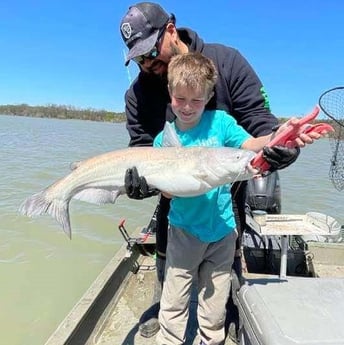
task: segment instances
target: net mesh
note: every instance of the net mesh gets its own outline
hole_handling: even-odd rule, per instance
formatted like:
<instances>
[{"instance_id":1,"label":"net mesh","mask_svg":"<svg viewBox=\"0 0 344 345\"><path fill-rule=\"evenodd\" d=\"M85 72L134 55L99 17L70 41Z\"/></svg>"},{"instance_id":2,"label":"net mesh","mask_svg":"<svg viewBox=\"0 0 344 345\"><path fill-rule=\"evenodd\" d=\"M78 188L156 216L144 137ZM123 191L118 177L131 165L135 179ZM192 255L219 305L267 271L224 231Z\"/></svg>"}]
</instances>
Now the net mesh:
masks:
<instances>
[{"instance_id":1,"label":"net mesh","mask_svg":"<svg viewBox=\"0 0 344 345\"><path fill-rule=\"evenodd\" d=\"M332 154L329 175L329 177L334 186L338 191L342 191L344 188L344 87L337 87L323 93L320 97L319 101L319 105L323 112L330 118L335 131L330 134L330 142Z\"/></svg>"}]
</instances>

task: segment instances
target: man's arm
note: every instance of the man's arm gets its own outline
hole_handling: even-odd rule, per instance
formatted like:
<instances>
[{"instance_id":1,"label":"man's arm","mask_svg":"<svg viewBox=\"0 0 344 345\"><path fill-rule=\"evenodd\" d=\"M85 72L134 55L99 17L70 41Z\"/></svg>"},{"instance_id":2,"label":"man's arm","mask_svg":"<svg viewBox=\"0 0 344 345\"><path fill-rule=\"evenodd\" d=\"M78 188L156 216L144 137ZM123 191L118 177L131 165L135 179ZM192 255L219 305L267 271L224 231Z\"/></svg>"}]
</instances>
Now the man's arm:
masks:
<instances>
[{"instance_id":1,"label":"man's arm","mask_svg":"<svg viewBox=\"0 0 344 345\"><path fill-rule=\"evenodd\" d=\"M271 112L269 100L262 83L258 76L252 67L248 62L238 51L234 50L234 54L231 59L227 61L224 68L226 68L226 76L229 94L230 94L232 107L231 111L231 115L235 117L238 123L248 132L255 137L270 134L273 127L278 124L278 119Z\"/></svg>"},{"instance_id":2,"label":"man's arm","mask_svg":"<svg viewBox=\"0 0 344 345\"><path fill-rule=\"evenodd\" d=\"M156 136L163 128L166 120L170 120L170 113L167 107L169 100L167 85L157 78L146 73L141 72L138 77L127 91L125 95L126 113L127 121L126 125L130 138L129 146L152 146L153 141Z\"/></svg>"},{"instance_id":3,"label":"man's arm","mask_svg":"<svg viewBox=\"0 0 344 345\"><path fill-rule=\"evenodd\" d=\"M205 54L215 62L218 69L219 75L215 89L216 95L208 105L210 109L214 109L218 108L227 110L244 129L254 137L258 137L271 134L274 128L278 130L278 119L271 113L269 101L262 84L259 78L249 63L236 49L217 44L206 44L204 50ZM283 168L295 161L299 154L299 149L290 149L279 147L278 149L272 148L266 151L267 160L271 154L274 168L278 169L279 162Z\"/></svg>"},{"instance_id":4,"label":"man's arm","mask_svg":"<svg viewBox=\"0 0 344 345\"><path fill-rule=\"evenodd\" d=\"M154 138L148 129L149 129L149 124L147 120L146 122L144 116L140 115L140 108L138 107L137 100L132 88L130 88L125 95L125 102L126 122L126 126L130 139L129 146L152 146L153 140Z\"/></svg>"},{"instance_id":5,"label":"man's arm","mask_svg":"<svg viewBox=\"0 0 344 345\"><path fill-rule=\"evenodd\" d=\"M271 112L268 96L258 76L245 58L236 50L231 70L233 72L228 76L229 82L228 83L232 97L233 116L235 117L238 123L246 129L246 131L255 137L265 136L279 129L278 120ZM264 149L264 157L270 164L270 172L277 170L283 169L296 161L300 153L299 147L289 148L281 146L277 146Z\"/></svg>"}]
</instances>

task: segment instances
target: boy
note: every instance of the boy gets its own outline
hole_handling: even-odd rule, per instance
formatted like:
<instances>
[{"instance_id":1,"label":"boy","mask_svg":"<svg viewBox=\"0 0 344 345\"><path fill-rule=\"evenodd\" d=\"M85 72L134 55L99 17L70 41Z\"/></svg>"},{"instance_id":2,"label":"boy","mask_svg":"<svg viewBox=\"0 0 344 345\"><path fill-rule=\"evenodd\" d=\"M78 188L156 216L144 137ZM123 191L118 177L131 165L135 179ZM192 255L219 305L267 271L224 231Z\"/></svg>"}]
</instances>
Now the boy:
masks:
<instances>
[{"instance_id":1,"label":"boy","mask_svg":"<svg viewBox=\"0 0 344 345\"><path fill-rule=\"evenodd\" d=\"M197 280L198 296L198 309L197 314L201 344L212 345L221 344L224 340L225 305L230 291L230 274L234 256L237 235L229 184L214 189L202 196L182 198L165 195L172 198L169 216L168 242L166 256L165 280L161 299L159 316L160 330L157 336L157 345L184 344L189 311L189 304L193 279ZM177 119L172 123L182 146L226 146L246 149L258 152L270 141L272 134L253 139L236 121L223 110L205 110L205 106L212 96L217 76L216 68L211 60L199 53L187 53L173 57L168 67L168 88L171 99L171 107ZM163 131L154 139L154 146L162 146ZM278 133L284 130L286 126L281 126Z\"/></svg>"}]
</instances>

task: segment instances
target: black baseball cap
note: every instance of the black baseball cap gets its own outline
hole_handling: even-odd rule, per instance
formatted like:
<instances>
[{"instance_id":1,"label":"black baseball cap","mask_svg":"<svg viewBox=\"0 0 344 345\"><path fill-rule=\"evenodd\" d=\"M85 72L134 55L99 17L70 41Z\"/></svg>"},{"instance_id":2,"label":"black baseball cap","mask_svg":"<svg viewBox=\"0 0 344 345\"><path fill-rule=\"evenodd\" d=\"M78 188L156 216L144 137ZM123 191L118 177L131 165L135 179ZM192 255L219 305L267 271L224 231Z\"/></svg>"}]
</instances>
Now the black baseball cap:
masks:
<instances>
[{"instance_id":1,"label":"black baseball cap","mask_svg":"<svg viewBox=\"0 0 344 345\"><path fill-rule=\"evenodd\" d=\"M130 60L138 56L143 55L151 51L156 43L160 32L170 19L170 16L165 12L161 6L155 3L147 2L141 2L130 7L128 11L121 21L120 28L122 37L129 50L126 58L125 65L129 64Z\"/></svg>"}]
</instances>

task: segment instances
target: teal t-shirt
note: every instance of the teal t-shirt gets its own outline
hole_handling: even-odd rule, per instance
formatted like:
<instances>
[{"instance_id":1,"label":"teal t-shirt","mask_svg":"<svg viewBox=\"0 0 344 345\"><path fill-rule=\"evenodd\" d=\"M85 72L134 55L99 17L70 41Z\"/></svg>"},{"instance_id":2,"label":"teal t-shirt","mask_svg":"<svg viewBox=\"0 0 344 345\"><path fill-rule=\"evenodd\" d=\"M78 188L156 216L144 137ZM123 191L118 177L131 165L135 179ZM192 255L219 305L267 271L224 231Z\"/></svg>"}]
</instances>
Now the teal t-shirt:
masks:
<instances>
[{"instance_id":1,"label":"teal t-shirt","mask_svg":"<svg viewBox=\"0 0 344 345\"><path fill-rule=\"evenodd\" d=\"M173 197L170 207L169 216L168 216L170 224L183 229L187 231L202 241L208 243L218 241L235 229L235 220L232 205L230 189L230 183L216 188L202 195L194 197ZM183 147L184 146L232 147L236 148L240 148L245 141L251 137L242 127L237 124L234 118L224 111L220 110L210 110L204 112L198 125L186 131L181 131L172 124ZM155 139L153 146L160 147L162 144L163 132L160 132Z\"/></svg>"}]
</instances>

